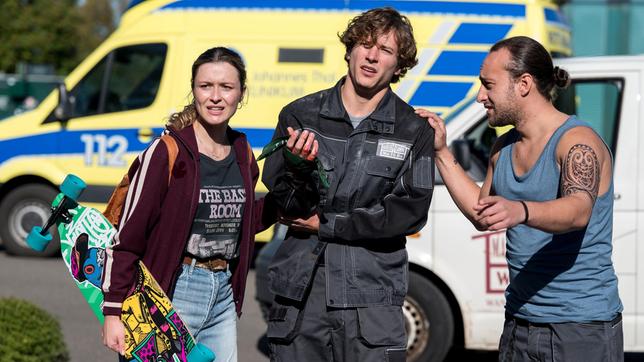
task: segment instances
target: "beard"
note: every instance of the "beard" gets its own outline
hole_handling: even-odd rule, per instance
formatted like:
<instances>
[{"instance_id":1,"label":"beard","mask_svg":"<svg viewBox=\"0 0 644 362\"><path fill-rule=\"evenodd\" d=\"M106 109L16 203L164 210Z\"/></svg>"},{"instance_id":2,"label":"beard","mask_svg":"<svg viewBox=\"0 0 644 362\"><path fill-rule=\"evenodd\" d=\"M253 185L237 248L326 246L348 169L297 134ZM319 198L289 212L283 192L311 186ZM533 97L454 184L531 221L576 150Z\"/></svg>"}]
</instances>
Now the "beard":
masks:
<instances>
[{"instance_id":1,"label":"beard","mask_svg":"<svg viewBox=\"0 0 644 362\"><path fill-rule=\"evenodd\" d=\"M488 117L488 122L490 126L495 127L501 127L505 126L510 125L516 126L519 122L521 118L521 112L517 108L509 106L511 107L497 108L494 109L495 112L492 116Z\"/></svg>"},{"instance_id":2,"label":"beard","mask_svg":"<svg viewBox=\"0 0 644 362\"><path fill-rule=\"evenodd\" d=\"M506 92L506 100L503 105L494 106L494 112L492 116L488 117L488 122L490 126L495 127L501 127L510 125L515 126L518 124L522 117L521 111L517 105L516 107L516 97L513 91L512 82L510 86Z\"/></svg>"}]
</instances>

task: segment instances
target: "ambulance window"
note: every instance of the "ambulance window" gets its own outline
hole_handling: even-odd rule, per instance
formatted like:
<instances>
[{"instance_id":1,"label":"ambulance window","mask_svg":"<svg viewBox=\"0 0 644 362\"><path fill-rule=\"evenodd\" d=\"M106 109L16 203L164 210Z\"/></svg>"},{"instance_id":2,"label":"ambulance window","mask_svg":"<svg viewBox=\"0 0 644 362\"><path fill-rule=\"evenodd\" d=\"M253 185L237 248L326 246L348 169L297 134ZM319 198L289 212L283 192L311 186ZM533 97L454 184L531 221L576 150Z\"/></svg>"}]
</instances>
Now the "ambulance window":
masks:
<instances>
[{"instance_id":1,"label":"ambulance window","mask_svg":"<svg viewBox=\"0 0 644 362\"><path fill-rule=\"evenodd\" d=\"M163 44L147 44L121 48L115 51L107 88L104 113L137 109L149 106L155 100L161 79L167 46Z\"/></svg>"},{"instance_id":2,"label":"ambulance window","mask_svg":"<svg viewBox=\"0 0 644 362\"><path fill-rule=\"evenodd\" d=\"M104 77L108 61L107 60L108 57L105 57L82 79L72 91L71 94L74 97L75 101L73 113L74 116L81 116L97 114L99 107L99 101L101 97L101 91Z\"/></svg>"},{"instance_id":3,"label":"ambulance window","mask_svg":"<svg viewBox=\"0 0 644 362\"><path fill-rule=\"evenodd\" d=\"M119 48L110 53L93 68L77 85L71 92L75 99L73 116L78 117L144 108L150 105L156 97L161 79L167 48L166 44L145 44Z\"/></svg>"},{"instance_id":4,"label":"ambulance window","mask_svg":"<svg viewBox=\"0 0 644 362\"><path fill-rule=\"evenodd\" d=\"M605 141L614 153L615 149L618 124L621 108L620 109L623 85L623 79L594 79L590 80L576 80L566 89L561 92L555 100L555 106L561 111L568 114L575 114L581 119L591 124L591 125Z\"/></svg>"}]
</instances>

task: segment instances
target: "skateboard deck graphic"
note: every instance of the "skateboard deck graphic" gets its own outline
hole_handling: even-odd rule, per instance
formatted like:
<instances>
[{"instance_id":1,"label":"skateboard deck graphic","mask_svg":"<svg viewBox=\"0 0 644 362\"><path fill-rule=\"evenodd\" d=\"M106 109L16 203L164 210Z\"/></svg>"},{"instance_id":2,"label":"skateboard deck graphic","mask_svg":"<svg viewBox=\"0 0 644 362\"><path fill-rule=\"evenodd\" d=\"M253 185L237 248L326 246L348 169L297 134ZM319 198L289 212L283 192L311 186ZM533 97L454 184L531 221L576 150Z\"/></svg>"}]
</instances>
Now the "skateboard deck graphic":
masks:
<instances>
[{"instance_id":1,"label":"skateboard deck graphic","mask_svg":"<svg viewBox=\"0 0 644 362\"><path fill-rule=\"evenodd\" d=\"M126 332L125 343L129 352L136 361L149 361L150 354L153 351L165 361L172 361L173 356L177 356L182 361L187 358L187 352L193 349L195 342L183 322L174 309L169 299L149 272L143 263L139 263L137 279L134 289L128 298L123 302L121 319L125 326Z\"/></svg>"},{"instance_id":2,"label":"skateboard deck graphic","mask_svg":"<svg viewBox=\"0 0 644 362\"><path fill-rule=\"evenodd\" d=\"M111 243L116 231L112 225L98 210L80 205L75 201L84 188L84 181L70 174L61 185L61 192L52 203L52 214L44 228L35 227L27 238L28 245L37 250L43 250L52 238L47 231L50 226L57 225L61 243L61 253L64 261L83 296L101 324L105 321L101 309L103 298L101 287L101 281L105 260L106 249ZM132 361L210 362L214 360L214 354L204 346L196 342L172 305L171 301L163 291L143 263L139 261L136 280L122 306L121 319L125 327L126 358Z\"/></svg>"}]
</instances>

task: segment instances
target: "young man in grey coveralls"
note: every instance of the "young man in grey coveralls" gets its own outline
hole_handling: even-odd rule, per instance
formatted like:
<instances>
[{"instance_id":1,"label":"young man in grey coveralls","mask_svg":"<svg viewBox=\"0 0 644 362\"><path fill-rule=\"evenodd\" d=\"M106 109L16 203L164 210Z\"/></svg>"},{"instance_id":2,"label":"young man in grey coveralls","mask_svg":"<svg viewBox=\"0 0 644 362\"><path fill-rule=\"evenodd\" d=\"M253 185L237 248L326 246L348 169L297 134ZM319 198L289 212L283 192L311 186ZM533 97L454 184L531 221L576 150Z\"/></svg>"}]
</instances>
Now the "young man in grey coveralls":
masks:
<instances>
[{"instance_id":1,"label":"young man in grey coveralls","mask_svg":"<svg viewBox=\"0 0 644 362\"><path fill-rule=\"evenodd\" d=\"M282 217L282 222L289 226L287 237L276 254L269 269L272 291L277 295L269 316L268 334L272 361L405 361L407 343L401 306L407 291L408 273L406 235L417 232L425 224L433 190L434 130L391 90L390 86L416 64L416 48L411 26L407 18L389 7L370 10L354 18L340 38L346 48L347 74L334 87L300 98L283 108L274 138L288 134L288 127L314 134L319 144L318 158L321 164L318 169L311 163L311 182L317 182L318 200L313 200L311 216L305 219ZM281 151L267 158L262 179L270 190L280 187L284 175L289 172L302 172L302 168L293 169ZM321 173L326 175L328 186L319 181ZM312 144L303 144L304 154Z\"/></svg>"}]
</instances>

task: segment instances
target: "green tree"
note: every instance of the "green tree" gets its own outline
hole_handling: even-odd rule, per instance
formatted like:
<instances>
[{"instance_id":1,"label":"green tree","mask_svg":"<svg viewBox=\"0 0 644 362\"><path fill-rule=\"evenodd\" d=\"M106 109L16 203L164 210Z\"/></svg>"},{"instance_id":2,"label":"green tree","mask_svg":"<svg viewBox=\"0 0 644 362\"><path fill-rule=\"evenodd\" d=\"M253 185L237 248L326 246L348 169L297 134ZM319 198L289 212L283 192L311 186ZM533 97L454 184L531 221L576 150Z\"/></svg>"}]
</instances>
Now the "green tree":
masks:
<instances>
[{"instance_id":1,"label":"green tree","mask_svg":"<svg viewBox=\"0 0 644 362\"><path fill-rule=\"evenodd\" d=\"M114 30L114 11L110 0L59 0L55 1L43 0L0 0L0 72L15 73L18 62L53 64L59 74L64 75L70 71Z\"/></svg>"},{"instance_id":2,"label":"green tree","mask_svg":"<svg viewBox=\"0 0 644 362\"><path fill-rule=\"evenodd\" d=\"M115 28L113 8L110 0L85 0L83 4L77 9L81 19L77 27L79 34L85 34L79 41L78 46L78 53L80 57L79 61L92 51L108 36L112 33Z\"/></svg>"},{"instance_id":3,"label":"green tree","mask_svg":"<svg viewBox=\"0 0 644 362\"><path fill-rule=\"evenodd\" d=\"M60 0L56 1L40 0L2 0L0 4L0 71L9 72L15 72L18 62L39 63L46 63L53 64L59 73L64 74L77 64L78 53L77 44L82 33L76 32L80 17L74 0Z\"/></svg>"}]
</instances>

